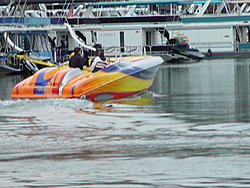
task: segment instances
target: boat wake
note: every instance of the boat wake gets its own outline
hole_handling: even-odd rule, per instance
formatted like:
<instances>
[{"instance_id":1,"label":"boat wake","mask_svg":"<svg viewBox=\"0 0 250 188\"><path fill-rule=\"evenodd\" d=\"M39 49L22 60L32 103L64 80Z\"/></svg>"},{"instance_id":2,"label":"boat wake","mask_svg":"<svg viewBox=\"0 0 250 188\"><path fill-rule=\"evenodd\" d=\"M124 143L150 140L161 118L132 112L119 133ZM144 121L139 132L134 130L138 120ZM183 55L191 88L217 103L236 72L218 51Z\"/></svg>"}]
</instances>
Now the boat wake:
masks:
<instances>
[{"instance_id":1,"label":"boat wake","mask_svg":"<svg viewBox=\"0 0 250 188\"><path fill-rule=\"evenodd\" d=\"M60 107L79 113L94 114L98 114L107 112L116 111L119 109L123 109L121 112L128 108L128 111L132 111L137 110L138 106L148 106L153 105L153 101L154 95L152 92L148 91L141 94L119 99L109 100L97 102L93 102L89 100L73 99L58 98L38 99L28 99L8 100L4 100L0 101L0 114L6 115L17 114L19 113L24 114L24 113L31 114L42 114L43 112L47 113L46 110L49 109L53 109L58 112L60 111Z\"/></svg>"},{"instance_id":2,"label":"boat wake","mask_svg":"<svg viewBox=\"0 0 250 188\"><path fill-rule=\"evenodd\" d=\"M40 99L32 100L28 99L24 99L22 100L8 100L0 101L0 112L3 113L14 113L20 111L29 111L35 108L40 107L52 106L57 107L64 107L73 109L80 108L89 108L93 106L93 102L87 100L73 99Z\"/></svg>"}]
</instances>

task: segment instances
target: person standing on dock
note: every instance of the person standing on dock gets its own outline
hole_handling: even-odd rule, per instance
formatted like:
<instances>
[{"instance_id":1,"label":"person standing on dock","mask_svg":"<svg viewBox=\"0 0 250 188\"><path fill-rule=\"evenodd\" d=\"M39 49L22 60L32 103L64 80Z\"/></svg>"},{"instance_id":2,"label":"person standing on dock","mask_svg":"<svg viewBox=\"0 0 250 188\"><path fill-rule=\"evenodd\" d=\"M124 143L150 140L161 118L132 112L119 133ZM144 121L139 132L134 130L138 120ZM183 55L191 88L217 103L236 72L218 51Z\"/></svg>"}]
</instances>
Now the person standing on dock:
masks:
<instances>
[{"instance_id":1,"label":"person standing on dock","mask_svg":"<svg viewBox=\"0 0 250 188\"><path fill-rule=\"evenodd\" d=\"M81 56L82 51L80 47L76 47L74 50L74 55L70 58L69 63L69 67L76 68L78 67L79 68L82 70L83 70L83 66L87 66L87 67L89 66L86 58Z\"/></svg>"}]
</instances>

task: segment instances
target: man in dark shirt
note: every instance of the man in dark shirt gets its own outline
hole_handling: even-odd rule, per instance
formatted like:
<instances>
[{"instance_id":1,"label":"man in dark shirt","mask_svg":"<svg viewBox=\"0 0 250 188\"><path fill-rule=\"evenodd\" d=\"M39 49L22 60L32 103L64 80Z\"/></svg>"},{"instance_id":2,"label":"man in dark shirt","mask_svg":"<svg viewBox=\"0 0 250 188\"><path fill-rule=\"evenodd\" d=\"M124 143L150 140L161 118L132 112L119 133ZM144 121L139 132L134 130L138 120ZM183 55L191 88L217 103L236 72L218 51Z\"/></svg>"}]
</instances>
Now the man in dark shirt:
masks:
<instances>
[{"instance_id":1,"label":"man in dark shirt","mask_svg":"<svg viewBox=\"0 0 250 188\"><path fill-rule=\"evenodd\" d=\"M70 58L69 63L69 67L76 68L78 67L79 68L82 70L84 65L88 67L89 66L86 58L81 56L81 48L77 47L74 50L74 55Z\"/></svg>"}]
</instances>

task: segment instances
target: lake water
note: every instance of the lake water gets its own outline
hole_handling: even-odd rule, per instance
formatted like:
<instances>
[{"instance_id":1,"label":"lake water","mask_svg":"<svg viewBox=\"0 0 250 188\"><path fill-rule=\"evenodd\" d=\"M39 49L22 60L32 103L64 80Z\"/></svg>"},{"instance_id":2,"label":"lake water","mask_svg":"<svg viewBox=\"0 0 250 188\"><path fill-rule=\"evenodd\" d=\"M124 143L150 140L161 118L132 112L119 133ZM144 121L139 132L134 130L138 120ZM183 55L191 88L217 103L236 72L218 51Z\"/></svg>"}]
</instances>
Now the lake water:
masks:
<instances>
[{"instance_id":1,"label":"lake water","mask_svg":"<svg viewBox=\"0 0 250 188\"><path fill-rule=\"evenodd\" d=\"M22 79L20 75L0 77L0 179L1 187L123 187L250 187L250 181L250 59L222 59L220 60L204 60L198 63L182 64L164 64L159 71L155 82L148 92L140 96L113 101L109 101L102 105L83 100L69 99L21 100L12 101L10 95L12 87Z\"/></svg>"}]
</instances>

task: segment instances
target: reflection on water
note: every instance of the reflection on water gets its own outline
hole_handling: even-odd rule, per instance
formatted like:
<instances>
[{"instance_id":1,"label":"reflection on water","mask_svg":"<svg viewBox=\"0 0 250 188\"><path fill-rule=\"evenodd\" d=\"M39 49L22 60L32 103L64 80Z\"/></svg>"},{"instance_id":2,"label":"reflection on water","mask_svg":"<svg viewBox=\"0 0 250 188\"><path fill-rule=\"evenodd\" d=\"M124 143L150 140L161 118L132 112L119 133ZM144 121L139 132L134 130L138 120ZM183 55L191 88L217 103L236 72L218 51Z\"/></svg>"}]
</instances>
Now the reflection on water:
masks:
<instances>
[{"instance_id":1,"label":"reflection on water","mask_svg":"<svg viewBox=\"0 0 250 188\"><path fill-rule=\"evenodd\" d=\"M10 100L11 98L11 91L14 86L24 78L23 75L0 75L0 100Z\"/></svg>"},{"instance_id":2,"label":"reflection on water","mask_svg":"<svg viewBox=\"0 0 250 188\"><path fill-rule=\"evenodd\" d=\"M250 118L249 117L250 112L249 109L249 99L250 89L249 91L250 83L249 84L250 77L249 70L250 66L249 65L249 61L241 61L237 63L234 68L235 68L234 72L235 76L234 84L235 88L235 107L236 121L244 121L248 122Z\"/></svg>"},{"instance_id":3,"label":"reflection on water","mask_svg":"<svg viewBox=\"0 0 250 188\"><path fill-rule=\"evenodd\" d=\"M0 78L1 93L0 110L0 177L1 187L7 188L11 187L249 187L250 181L250 139L249 106L249 68L250 62L247 58L238 60L207 60L192 64L165 64L161 68L154 84L149 91L140 96L112 101L108 101L104 104L90 102L85 100L67 99L10 100L10 94L12 87L22 78L18 76L6 76Z\"/></svg>"},{"instance_id":4,"label":"reflection on water","mask_svg":"<svg viewBox=\"0 0 250 188\"><path fill-rule=\"evenodd\" d=\"M189 115L193 115L187 118L191 121L195 121L207 123L249 121L249 68L250 64L249 59L237 59L239 60L231 59L225 60L207 60L197 64L173 65L164 65L160 70L155 83L150 90L163 96L156 97L155 104L161 108L157 108L157 111L168 112L183 113Z\"/></svg>"}]
</instances>

